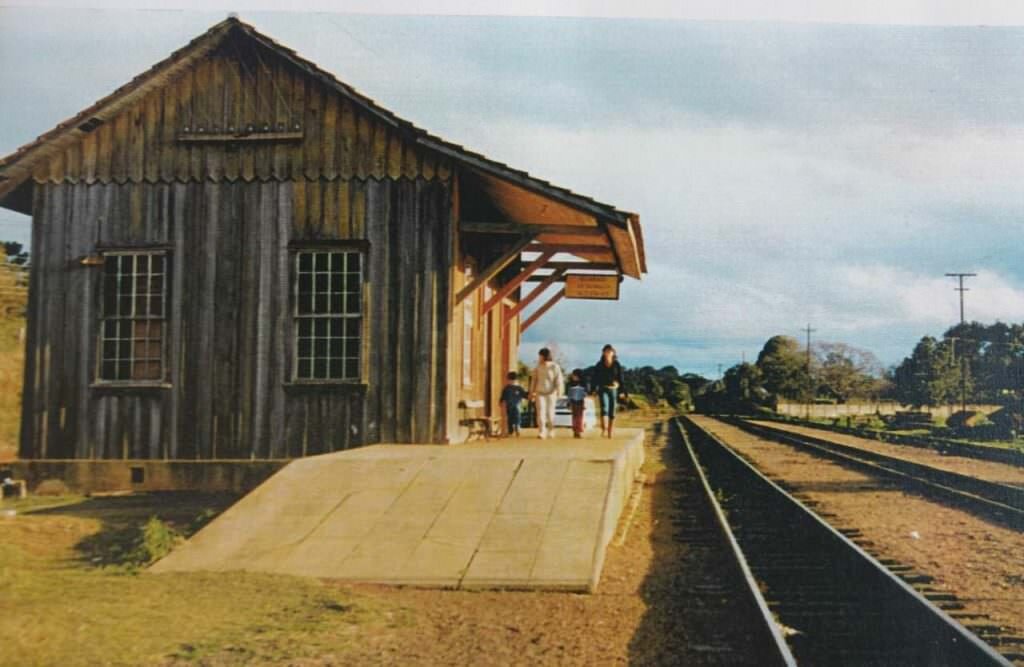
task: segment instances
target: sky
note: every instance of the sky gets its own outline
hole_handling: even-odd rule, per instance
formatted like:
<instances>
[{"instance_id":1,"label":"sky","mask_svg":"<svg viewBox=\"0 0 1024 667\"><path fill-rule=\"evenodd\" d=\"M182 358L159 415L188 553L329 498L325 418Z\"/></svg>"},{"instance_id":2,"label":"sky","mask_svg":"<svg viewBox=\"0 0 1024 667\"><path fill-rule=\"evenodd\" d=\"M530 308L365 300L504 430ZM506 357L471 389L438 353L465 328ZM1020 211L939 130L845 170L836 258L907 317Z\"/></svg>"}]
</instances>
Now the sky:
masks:
<instances>
[{"instance_id":1,"label":"sky","mask_svg":"<svg viewBox=\"0 0 1024 667\"><path fill-rule=\"evenodd\" d=\"M976 272L968 282L967 318L983 321L1024 321L1024 271L1019 241L1024 213L1024 27L899 24L625 18L365 15L242 11L241 17L410 121L456 143L641 216L650 272L641 282L626 279L619 302L563 301L526 334L522 354L552 343L572 366L592 362L604 342L614 343L626 365L666 365L709 375L756 354L767 338L778 333L799 337L809 323L817 340L842 342L873 351L885 364L897 363L923 334L938 335L958 319L957 293L947 271ZM0 154L6 154L107 93L224 17L225 12L52 9L0 7ZM28 240L28 218L0 210L0 239Z\"/></svg>"}]
</instances>

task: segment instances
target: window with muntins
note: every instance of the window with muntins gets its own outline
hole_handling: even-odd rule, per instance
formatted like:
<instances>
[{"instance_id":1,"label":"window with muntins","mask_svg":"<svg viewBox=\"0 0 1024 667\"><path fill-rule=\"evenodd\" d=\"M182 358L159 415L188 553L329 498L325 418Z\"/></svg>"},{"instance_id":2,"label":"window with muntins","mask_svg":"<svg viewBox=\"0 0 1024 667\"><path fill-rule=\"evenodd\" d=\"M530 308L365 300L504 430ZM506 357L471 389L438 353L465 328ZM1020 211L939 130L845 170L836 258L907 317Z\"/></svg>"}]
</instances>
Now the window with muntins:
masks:
<instances>
[{"instance_id":1,"label":"window with muntins","mask_svg":"<svg viewBox=\"0 0 1024 667\"><path fill-rule=\"evenodd\" d=\"M102 314L100 337L99 379L103 381L156 382L164 379L166 363L165 350L168 256L162 251L105 252L103 261Z\"/></svg>"},{"instance_id":2,"label":"window with muntins","mask_svg":"<svg viewBox=\"0 0 1024 667\"><path fill-rule=\"evenodd\" d=\"M295 339L294 379L298 381L359 381L361 374L362 314L362 252L357 250L301 250L296 253L296 288L294 317Z\"/></svg>"}]
</instances>

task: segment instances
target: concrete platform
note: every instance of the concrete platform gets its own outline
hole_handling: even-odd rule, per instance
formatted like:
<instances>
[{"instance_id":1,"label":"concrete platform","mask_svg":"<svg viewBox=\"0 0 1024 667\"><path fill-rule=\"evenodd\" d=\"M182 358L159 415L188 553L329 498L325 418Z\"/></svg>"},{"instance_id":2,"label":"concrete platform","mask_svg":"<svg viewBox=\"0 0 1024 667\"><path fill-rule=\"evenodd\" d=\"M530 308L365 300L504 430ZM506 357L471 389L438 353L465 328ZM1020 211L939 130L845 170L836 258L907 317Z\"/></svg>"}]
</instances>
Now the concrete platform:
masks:
<instances>
[{"instance_id":1,"label":"concrete platform","mask_svg":"<svg viewBox=\"0 0 1024 667\"><path fill-rule=\"evenodd\" d=\"M366 582L456 588L508 588L595 591L606 551L643 459L643 431L623 428L614 439L599 439L595 433L584 439L561 438L540 440L528 432L520 438L450 446L426 445L379 445L293 461L152 568L154 572L205 570L252 570Z\"/></svg>"}]
</instances>

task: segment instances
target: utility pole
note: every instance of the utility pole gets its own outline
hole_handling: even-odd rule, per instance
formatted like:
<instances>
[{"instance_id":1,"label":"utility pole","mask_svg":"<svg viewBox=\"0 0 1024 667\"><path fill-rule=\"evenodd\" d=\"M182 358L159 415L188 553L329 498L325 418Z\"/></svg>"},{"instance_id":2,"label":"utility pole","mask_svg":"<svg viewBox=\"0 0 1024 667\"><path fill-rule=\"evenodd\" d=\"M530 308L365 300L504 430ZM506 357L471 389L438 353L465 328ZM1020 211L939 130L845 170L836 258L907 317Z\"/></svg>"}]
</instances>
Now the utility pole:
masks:
<instances>
[{"instance_id":1,"label":"utility pole","mask_svg":"<svg viewBox=\"0 0 1024 667\"><path fill-rule=\"evenodd\" d=\"M965 323L964 294L969 288L964 287L964 279L970 277L974 277L978 274L972 273L953 272L944 274L948 277L958 278L958 286L953 289L959 293L959 301L961 333L963 333L963 327ZM960 370L961 410L966 413L966 365L967 359L965 354L961 351L960 360Z\"/></svg>"},{"instance_id":2,"label":"utility pole","mask_svg":"<svg viewBox=\"0 0 1024 667\"><path fill-rule=\"evenodd\" d=\"M813 380L811 374L811 334L817 331L812 329L809 322L803 331L806 333L806 370L808 386L808 396L806 406L806 419L810 420L810 404L813 397Z\"/></svg>"}]
</instances>

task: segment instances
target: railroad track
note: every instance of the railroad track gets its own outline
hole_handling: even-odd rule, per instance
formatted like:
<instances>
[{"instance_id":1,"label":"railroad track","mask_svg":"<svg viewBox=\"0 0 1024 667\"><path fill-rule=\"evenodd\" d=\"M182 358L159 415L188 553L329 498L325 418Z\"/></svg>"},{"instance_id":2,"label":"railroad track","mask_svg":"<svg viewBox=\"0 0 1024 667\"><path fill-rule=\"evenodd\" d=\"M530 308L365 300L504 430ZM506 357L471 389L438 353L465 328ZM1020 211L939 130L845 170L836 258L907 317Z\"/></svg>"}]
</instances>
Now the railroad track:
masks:
<instances>
[{"instance_id":1,"label":"railroad track","mask_svg":"<svg viewBox=\"0 0 1024 667\"><path fill-rule=\"evenodd\" d=\"M826 438L795 433L738 418L728 418L722 420L761 438L778 441L829 459L868 474L893 480L902 487L941 500L955 504L978 515L1018 530L1024 530L1024 487L985 480L833 441Z\"/></svg>"},{"instance_id":2,"label":"railroad track","mask_svg":"<svg viewBox=\"0 0 1024 667\"><path fill-rule=\"evenodd\" d=\"M686 418L675 422L688 451L703 478L716 513L721 517L745 573L758 589L759 598L786 635L785 652L780 646L776 663L816 665L1010 665L1009 661L927 598L757 470L733 450Z\"/></svg>"}]
</instances>

